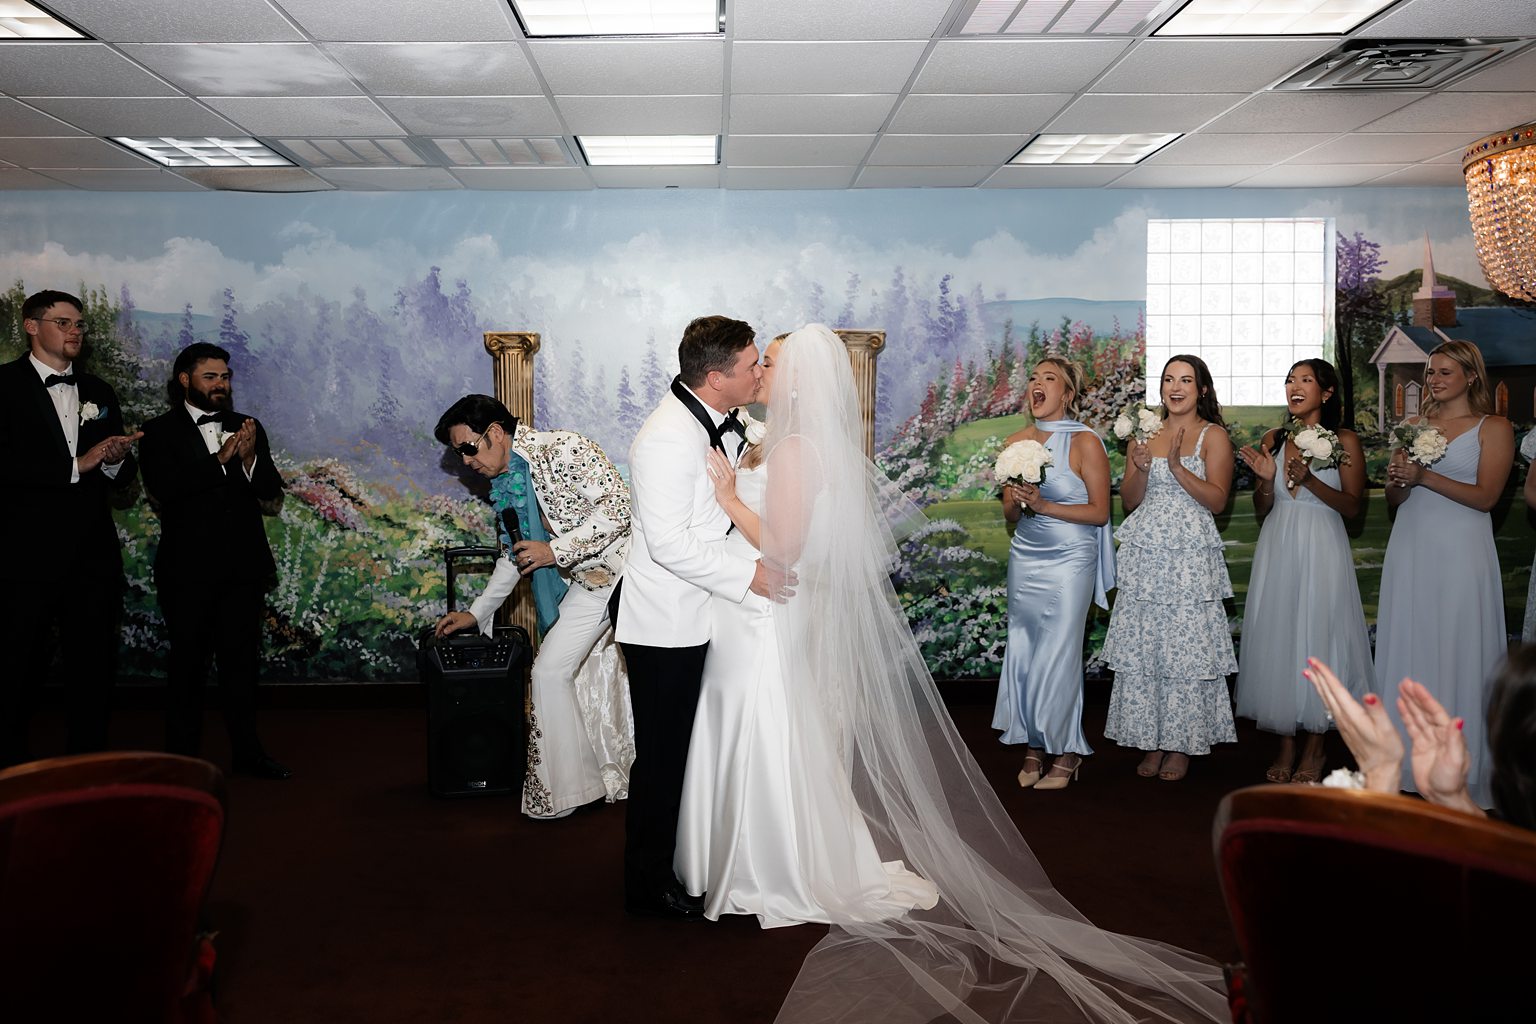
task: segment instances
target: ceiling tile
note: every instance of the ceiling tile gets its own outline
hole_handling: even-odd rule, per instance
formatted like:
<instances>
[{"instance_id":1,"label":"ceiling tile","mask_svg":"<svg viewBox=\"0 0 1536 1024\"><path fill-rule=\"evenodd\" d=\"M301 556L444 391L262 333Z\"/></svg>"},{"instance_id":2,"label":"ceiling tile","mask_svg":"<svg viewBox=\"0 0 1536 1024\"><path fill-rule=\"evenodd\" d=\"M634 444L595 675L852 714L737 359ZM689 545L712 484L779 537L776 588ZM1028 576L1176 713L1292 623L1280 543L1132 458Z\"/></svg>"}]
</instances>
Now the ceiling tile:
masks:
<instances>
[{"instance_id":1,"label":"ceiling tile","mask_svg":"<svg viewBox=\"0 0 1536 1024\"><path fill-rule=\"evenodd\" d=\"M1300 155L1292 162L1308 164L1346 163L1417 162L1460 150L1480 138L1478 133L1427 133L1375 134L1357 133L1337 138Z\"/></svg>"},{"instance_id":2,"label":"ceiling tile","mask_svg":"<svg viewBox=\"0 0 1536 1024\"><path fill-rule=\"evenodd\" d=\"M716 166L687 166L665 167L627 166L589 167L593 182L600 188L665 188L674 186L681 188L719 188L721 169Z\"/></svg>"},{"instance_id":3,"label":"ceiling tile","mask_svg":"<svg viewBox=\"0 0 1536 1024\"><path fill-rule=\"evenodd\" d=\"M1103 186L1115 180L1127 171L1127 166L1036 166L1008 165L998 169L981 186L987 188L1087 188Z\"/></svg>"},{"instance_id":4,"label":"ceiling tile","mask_svg":"<svg viewBox=\"0 0 1536 1024\"><path fill-rule=\"evenodd\" d=\"M719 95L701 96L556 96L556 104L571 134L704 134L717 135L720 131L723 100Z\"/></svg>"},{"instance_id":5,"label":"ceiling tile","mask_svg":"<svg viewBox=\"0 0 1536 1024\"><path fill-rule=\"evenodd\" d=\"M1064 109L1046 128L1051 133L1155 133L1192 131L1244 100L1245 94L1177 95L1113 95L1096 93L1082 96Z\"/></svg>"},{"instance_id":6,"label":"ceiling tile","mask_svg":"<svg viewBox=\"0 0 1536 1024\"><path fill-rule=\"evenodd\" d=\"M952 0L861 0L857 3L834 3L827 0L736 0L732 7L733 21L729 27L736 40L819 40L852 39L857 40L928 39L941 27Z\"/></svg>"},{"instance_id":7,"label":"ceiling tile","mask_svg":"<svg viewBox=\"0 0 1536 1024\"><path fill-rule=\"evenodd\" d=\"M33 98L28 102L97 136L218 136L241 134L237 127L194 100L182 97L117 99L93 97L89 98Z\"/></svg>"},{"instance_id":8,"label":"ceiling tile","mask_svg":"<svg viewBox=\"0 0 1536 1024\"><path fill-rule=\"evenodd\" d=\"M529 44L534 59L552 93L562 95L614 95L627 94L680 95L721 93L723 85L724 42L717 39L653 40L610 39L594 41L536 41Z\"/></svg>"},{"instance_id":9,"label":"ceiling tile","mask_svg":"<svg viewBox=\"0 0 1536 1024\"><path fill-rule=\"evenodd\" d=\"M1267 168L1268 164L1179 166L1151 165L1145 162L1132 168L1107 186L1113 188L1220 188L1234 186L1248 177Z\"/></svg>"},{"instance_id":10,"label":"ceiling tile","mask_svg":"<svg viewBox=\"0 0 1536 1024\"><path fill-rule=\"evenodd\" d=\"M486 190L588 190L594 187L583 168L453 168L451 173L468 188Z\"/></svg>"},{"instance_id":11,"label":"ceiling tile","mask_svg":"<svg viewBox=\"0 0 1536 1024\"><path fill-rule=\"evenodd\" d=\"M1424 96L1420 91L1354 91L1350 92L1274 92L1258 94L1201 130L1206 133L1343 132L1355 129Z\"/></svg>"},{"instance_id":12,"label":"ceiling tile","mask_svg":"<svg viewBox=\"0 0 1536 1024\"><path fill-rule=\"evenodd\" d=\"M1368 127L1371 132L1383 131L1468 132L1483 135L1504 130L1536 119L1536 105L1530 92L1522 93L1496 92L1445 92L1429 96L1405 108L1369 123Z\"/></svg>"},{"instance_id":13,"label":"ceiling tile","mask_svg":"<svg viewBox=\"0 0 1536 1024\"><path fill-rule=\"evenodd\" d=\"M345 189L371 191L453 190L464 188L463 184L448 171L441 168L329 168L313 172L319 176Z\"/></svg>"},{"instance_id":14,"label":"ceiling tile","mask_svg":"<svg viewBox=\"0 0 1536 1024\"><path fill-rule=\"evenodd\" d=\"M316 96L357 94L361 91L344 71L312 43L267 43L263 44L132 44L122 47L130 56L194 95L239 96Z\"/></svg>"},{"instance_id":15,"label":"ceiling tile","mask_svg":"<svg viewBox=\"0 0 1536 1024\"><path fill-rule=\"evenodd\" d=\"M542 93L542 88L519 43L331 43L324 49L374 95L465 95L474 96L525 95Z\"/></svg>"},{"instance_id":16,"label":"ceiling tile","mask_svg":"<svg viewBox=\"0 0 1536 1024\"><path fill-rule=\"evenodd\" d=\"M302 41L302 35L265 0L220 0L210 3L191 3L181 0L45 0L45 6L95 37L106 42L194 42L212 40L239 42Z\"/></svg>"},{"instance_id":17,"label":"ceiling tile","mask_svg":"<svg viewBox=\"0 0 1536 1024\"><path fill-rule=\"evenodd\" d=\"M1401 169L1401 164L1374 164L1283 165L1266 169L1243 181L1243 187L1326 188L1351 187L1369 182L1373 179Z\"/></svg>"},{"instance_id":18,"label":"ceiling tile","mask_svg":"<svg viewBox=\"0 0 1536 1024\"><path fill-rule=\"evenodd\" d=\"M1157 165L1236 165L1257 163L1266 166L1288 159L1335 137L1334 133L1225 134L1215 135L1203 133L1187 136L1173 142L1146 158L1140 166Z\"/></svg>"},{"instance_id":19,"label":"ceiling tile","mask_svg":"<svg viewBox=\"0 0 1536 1024\"><path fill-rule=\"evenodd\" d=\"M1447 38L1512 36L1517 37L1536 36L1536 7L1527 0L1414 0L1398 7L1367 27L1370 39L1405 38Z\"/></svg>"},{"instance_id":20,"label":"ceiling tile","mask_svg":"<svg viewBox=\"0 0 1536 1024\"><path fill-rule=\"evenodd\" d=\"M205 99L206 103L242 127L247 134L258 136L385 136L408 134L368 97L225 97Z\"/></svg>"},{"instance_id":21,"label":"ceiling tile","mask_svg":"<svg viewBox=\"0 0 1536 1024\"><path fill-rule=\"evenodd\" d=\"M26 190L45 190L49 189L62 190L72 187L61 182L27 170L8 168L0 168L0 192Z\"/></svg>"},{"instance_id":22,"label":"ceiling tile","mask_svg":"<svg viewBox=\"0 0 1536 1024\"><path fill-rule=\"evenodd\" d=\"M986 95L923 95L909 95L901 102L887 130L899 133L963 133L967 134L1006 132L1033 133L1042 127L1072 99L1072 94Z\"/></svg>"},{"instance_id":23,"label":"ceiling tile","mask_svg":"<svg viewBox=\"0 0 1536 1024\"><path fill-rule=\"evenodd\" d=\"M936 44L911 91L927 93L999 93L1012 94L1080 91L1102 72L1130 45L1130 40L1033 39L1011 40L985 39L945 39Z\"/></svg>"},{"instance_id":24,"label":"ceiling tile","mask_svg":"<svg viewBox=\"0 0 1536 1024\"><path fill-rule=\"evenodd\" d=\"M3 47L4 60L0 62L0 91L14 95L89 96L154 96L177 95L177 90L103 44L63 42L35 43L6 42Z\"/></svg>"},{"instance_id":25,"label":"ceiling tile","mask_svg":"<svg viewBox=\"0 0 1536 1024\"><path fill-rule=\"evenodd\" d=\"M190 167L177 169L177 174L195 183L214 190L256 192L308 192L333 190L333 185L302 168L292 167Z\"/></svg>"},{"instance_id":26,"label":"ceiling tile","mask_svg":"<svg viewBox=\"0 0 1536 1024\"><path fill-rule=\"evenodd\" d=\"M900 166L981 165L988 164L995 165L1011 159L1029 139L1024 135L883 135L869 158L870 165Z\"/></svg>"},{"instance_id":27,"label":"ceiling tile","mask_svg":"<svg viewBox=\"0 0 1536 1024\"><path fill-rule=\"evenodd\" d=\"M31 136L68 136L82 134L78 129L37 111L10 97L0 97L0 137Z\"/></svg>"},{"instance_id":28,"label":"ceiling tile","mask_svg":"<svg viewBox=\"0 0 1536 1024\"><path fill-rule=\"evenodd\" d=\"M116 145L97 139L83 138L14 138L0 139L0 159L21 167L36 169L63 168L151 168L152 163Z\"/></svg>"},{"instance_id":29,"label":"ceiling tile","mask_svg":"<svg viewBox=\"0 0 1536 1024\"><path fill-rule=\"evenodd\" d=\"M67 169L49 170L49 176L80 188L98 191L187 192L204 191L201 187L164 168L153 168L140 170L122 169Z\"/></svg>"},{"instance_id":30,"label":"ceiling tile","mask_svg":"<svg viewBox=\"0 0 1536 1024\"><path fill-rule=\"evenodd\" d=\"M1531 47L1522 52L1506 58L1486 69L1475 73L1447 87L1447 91L1481 91L1486 92L1507 91L1529 93L1536 89L1536 47Z\"/></svg>"},{"instance_id":31,"label":"ceiling tile","mask_svg":"<svg viewBox=\"0 0 1536 1024\"><path fill-rule=\"evenodd\" d=\"M895 93L903 90L928 44L924 41L869 41L861 42L737 42L732 47L731 91L759 94L788 93Z\"/></svg>"},{"instance_id":32,"label":"ceiling tile","mask_svg":"<svg viewBox=\"0 0 1536 1024\"><path fill-rule=\"evenodd\" d=\"M838 165L855 166L863 161L876 137L872 135L822 135L800 136L772 135L733 135L727 139L725 150L726 162L732 167L771 166L815 166L824 167Z\"/></svg>"},{"instance_id":33,"label":"ceiling tile","mask_svg":"<svg viewBox=\"0 0 1536 1024\"><path fill-rule=\"evenodd\" d=\"M841 190L849 187L857 168L852 166L838 167L726 167L725 172L726 187L734 189L824 189Z\"/></svg>"},{"instance_id":34,"label":"ceiling tile","mask_svg":"<svg viewBox=\"0 0 1536 1024\"><path fill-rule=\"evenodd\" d=\"M1420 187L1451 186L1465 187L1465 179L1459 165L1429 164L1419 164L1408 167L1372 181L1371 186Z\"/></svg>"},{"instance_id":35,"label":"ceiling tile","mask_svg":"<svg viewBox=\"0 0 1536 1024\"><path fill-rule=\"evenodd\" d=\"M1263 89L1339 45L1336 37L1304 39L1204 39L1153 38L1140 41L1093 86L1093 92L1122 93L1146 92L1171 93L1251 92Z\"/></svg>"},{"instance_id":36,"label":"ceiling tile","mask_svg":"<svg viewBox=\"0 0 1536 1024\"><path fill-rule=\"evenodd\" d=\"M456 0L450 3L422 2L418 0L280 0L283 9L314 38L329 41L356 41L407 42L436 41L462 42L511 40L520 38L507 0Z\"/></svg>"},{"instance_id":37,"label":"ceiling tile","mask_svg":"<svg viewBox=\"0 0 1536 1024\"><path fill-rule=\"evenodd\" d=\"M994 170L994 166L925 166L913 167L891 166L866 166L854 182L854 188L946 187L957 188L974 186Z\"/></svg>"},{"instance_id":38,"label":"ceiling tile","mask_svg":"<svg viewBox=\"0 0 1536 1024\"><path fill-rule=\"evenodd\" d=\"M377 102L413 135L464 135L483 136L564 134L550 102L542 96L456 97L381 97Z\"/></svg>"},{"instance_id":39,"label":"ceiling tile","mask_svg":"<svg viewBox=\"0 0 1536 1024\"><path fill-rule=\"evenodd\" d=\"M855 134L877 132L885 122L897 98L894 94L770 95L733 93L730 102L730 128L732 133Z\"/></svg>"}]
</instances>

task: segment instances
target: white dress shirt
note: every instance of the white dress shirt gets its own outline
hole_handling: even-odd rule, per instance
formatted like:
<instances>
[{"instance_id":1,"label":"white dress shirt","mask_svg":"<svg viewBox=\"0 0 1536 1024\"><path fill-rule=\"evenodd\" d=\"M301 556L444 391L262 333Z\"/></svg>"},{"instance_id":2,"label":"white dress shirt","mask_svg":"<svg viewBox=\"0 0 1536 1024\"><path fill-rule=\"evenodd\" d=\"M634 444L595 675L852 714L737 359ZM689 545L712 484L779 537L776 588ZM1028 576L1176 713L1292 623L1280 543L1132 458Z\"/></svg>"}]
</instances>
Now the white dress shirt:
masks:
<instances>
[{"instance_id":1,"label":"white dress shirt","mask_svg":"<svg viewBox=\"0 0 1536 1024\"><path fill-rule=\"evenodd\" d=\"M57 382L45 389L59 417L68 451L73 460L71 468L71 483L78 483L81 477L78 462L78 443L80 423L80 401L77 387ZM29 353L28 357L40 380L46 381L47 377L56 373L62 376L73 376L72 365L60 372L45 364ZM103 463L100 468L108 478L115 478L122 465L121 461L111 464Z\"/></svg>"},{"instance_id":2,"label":"white dress shirt","mask_svg":"<svg viewBox=\"0 0 1536 1024\"><path fill-rule=\"evenodd\" d=\"M197 421L204 416L211 414L206 410L200 409L185 401L184 407L204 439L207 450L210 454L215 454L223 447L220 438L224 431L221 422L211 421L199 424ZM251 479L255 464L254 459L250 468L246 470L242 459L241 465L247 479ZM221 464L221 468L227 473L227 464Z\"/></svg>"}]
</instances>

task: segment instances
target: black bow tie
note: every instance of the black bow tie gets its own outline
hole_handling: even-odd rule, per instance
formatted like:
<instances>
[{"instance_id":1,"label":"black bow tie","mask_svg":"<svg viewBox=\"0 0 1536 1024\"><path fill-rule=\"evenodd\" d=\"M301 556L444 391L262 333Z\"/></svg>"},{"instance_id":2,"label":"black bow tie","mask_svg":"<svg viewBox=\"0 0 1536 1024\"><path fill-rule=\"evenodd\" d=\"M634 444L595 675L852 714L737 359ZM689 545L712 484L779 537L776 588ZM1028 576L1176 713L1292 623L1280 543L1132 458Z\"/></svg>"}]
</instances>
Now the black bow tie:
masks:
<instances>
[{"instance_id":1,"label":"black bow tie","mask_svg":"<svg viewBox=\"0 0 1536 1024\"><path fill-rule=\"evenodd\" d=\"M731 431L745 438L745 425L740 421L738 409L732 409L720 424L719 432L722 436L727 431Z\"/></svg>"},{"instance_id":2,"label":"black bow tie","mask_svg":"<svg viewBox=\"0 0 1536 1024\"><path fill-rule=\"evenodd\" d=\"M198 427L209 423L221 423L221 417L217 414L210 413L201 416L195 421Z\"/></svg>"},{"instance_id":3,"label":"black bow tie","mask_svg":"<svg viewBox=\"0 0 1536 1024\"><path fill-rule=\"evenodd\" d=\"M57 384L64 384L70 386L77 386L76 380L70 375L51 374L44 378L45 388L49 388Z\"/></svg>"}]
</instances>

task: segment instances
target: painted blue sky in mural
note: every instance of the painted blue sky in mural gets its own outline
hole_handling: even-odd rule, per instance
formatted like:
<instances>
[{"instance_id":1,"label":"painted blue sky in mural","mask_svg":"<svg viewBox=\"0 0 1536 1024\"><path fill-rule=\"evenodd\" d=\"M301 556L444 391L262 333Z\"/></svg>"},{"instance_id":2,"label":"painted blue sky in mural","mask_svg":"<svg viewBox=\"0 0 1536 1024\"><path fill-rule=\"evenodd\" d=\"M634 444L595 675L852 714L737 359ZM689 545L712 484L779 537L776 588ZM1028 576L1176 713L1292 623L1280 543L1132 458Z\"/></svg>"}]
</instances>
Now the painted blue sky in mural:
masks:
<instances>
[{"instance_id":1,"label":"painted blue sky in mural","mask_svg":"<svg viewBox=\"0 0 1536 1024\"><path fill-rule=\"evenodd\" d=\"M422 434L458 393L491 386L487 360L477 341L480 330L537 330L545 340L538 358L544 424L588 429L621 457L628 438L611 424L626 382L642 405L674 364L675 340L691 317L715 311L749 320L767 337L810 320L887 330L891 341L880 362L883 431L914 411L927 383L1000 336L999 301L1038 316L1043 327L1087 311L1130 328L1145 291L1145 227L1148 217L1331 216L1342 233L1362 232L1382 244L1390 276L1418 267L1427 230L1439 271L1479 282L1462 193L1453 188L1332 191L1230 190L882 190L835 192L606 191L582 193L335 193L308 195L32 193L0 194L0 274L33 288L102 284L115 294L125 286L139 310L171 316L146 320L145 336L156 349L172 346L183 309L190 304L199 336L214 337L232 302L252 360L242 397L270 403L295 455L311 456L406 425Z\"/></svg>"}]
</instances>

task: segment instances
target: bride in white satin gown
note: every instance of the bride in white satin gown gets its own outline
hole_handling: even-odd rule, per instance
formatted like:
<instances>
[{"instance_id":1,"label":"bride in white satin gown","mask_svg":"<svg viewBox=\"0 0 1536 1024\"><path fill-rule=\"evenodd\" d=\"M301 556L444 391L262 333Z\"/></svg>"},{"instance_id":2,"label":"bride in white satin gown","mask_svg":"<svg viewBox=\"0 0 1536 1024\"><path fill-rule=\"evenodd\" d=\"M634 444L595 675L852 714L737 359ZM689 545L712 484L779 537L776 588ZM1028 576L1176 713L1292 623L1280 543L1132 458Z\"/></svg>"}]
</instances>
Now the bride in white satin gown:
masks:
<instances>
[{"instance_id":1,"label":"bride in white satin gown","mask_svg":"<svg viewBox=\"0 0 1536 1024\"><path fill-rule=\"evenodd\" d=\"M1218 965L1170 946L1099 930L1055 891L960 737L930 676L889 578L897 562L897 541L924 522L921 512L863 454L864 429L846 349L830 328L812 323L766 349L764 361L768 411L767 436L739 471L711 456L718 489L736 527L724 543L758 548L766 564L793 568L799 580L788 602L714 602L712 636L687 765L675 868L691 894L707 894L706 915L755 914L765 927L803 922L829 922L827 936L810 952L778 1015L779 1024L864 1020L911 1024L941 1017L962 1023L1220 1021L1228 1018Z\"/></svg>"},{"instance_id":2,"label":"bride in white satin gown","mask_svg":"<svg viewBox=\"0 0 1536 1024\"><path fill-rule=\"evenodd\" d=\"M918 907L932 908L938 896L932 884L905 870L901 861L882 863L837 761L840 745L826 707L790 708L771 601L749 591L742 603L713 598L711 640L691 739L679 824L675 869L691 895L708 894L704 915L714 921L722 914L756 914L764 929L807 922L831 923L834 912L875 921ZM736 470L719 451L710 451L710 471L720 503L736 526L724 542L746 558L758 558L766 476L762 446L752 446ZM782 338L770 343L763 352L760 403L769 404Z\"/></svg>"}]
</instances>

